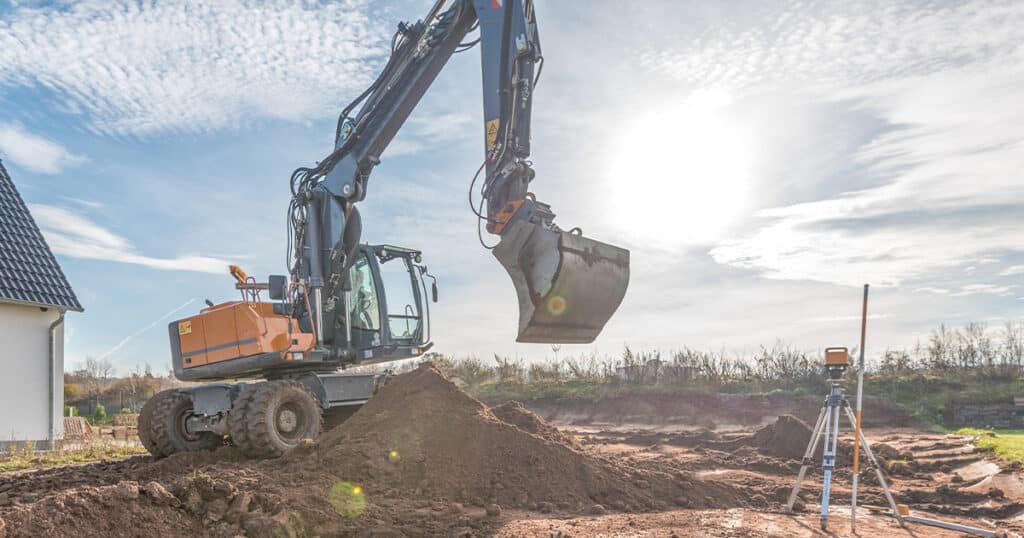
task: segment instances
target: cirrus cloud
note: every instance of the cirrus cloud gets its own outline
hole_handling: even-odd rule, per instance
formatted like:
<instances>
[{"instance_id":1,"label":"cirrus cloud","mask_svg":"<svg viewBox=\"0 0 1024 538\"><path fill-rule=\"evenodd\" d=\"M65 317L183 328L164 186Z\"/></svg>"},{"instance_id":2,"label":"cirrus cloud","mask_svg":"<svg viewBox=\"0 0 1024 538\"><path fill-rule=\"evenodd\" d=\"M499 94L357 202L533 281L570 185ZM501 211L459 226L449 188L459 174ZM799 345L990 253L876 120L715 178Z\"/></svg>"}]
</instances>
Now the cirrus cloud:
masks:
<instances>
[{"instance_id":1,"label":"cirrus cloud","mask_svg":"<svg viewBox=\"0 0 1024 538\"><path fill-rule=\"evenodd\" d=\"M15 6L0 19L0 87L44 87L55 93L66 111L84 113L86 125L95 132L106 134L148 135L163 132L201 132L244 124L254 118L309 120L333 114L342 96L365 86L387 50L386 31L373 25L368 14L372 4L366 0L345 0L334 3L280 1L267 3L244 0L186 3L93 0L69 4Z\"/></svg>"},{"instance_id":2,"label":"cirrus cloud","mask_svg":"<svg viewBox=\"0 0 1024 538\"><path fill-rule=\"evenodd\" d=\"M156 269L192 271L208 273L223 273L231 262L221 259L197 255L186 255L170 258L153 257L137 253L133 245L126 239L110 231L80 214L62 207L42 204L28 204L32 215L54 253L74 258L78 258L110 261L138 265Z\"/></svg>"},{"instance_id":3,"label":"cirrus cloud","mask_svg":"<svg viewBox=\"0 0 1024 538\"><path fill-rule=\"evenodd\" d=\"M15 123L0 123L0 157L6 157L18 165L30 171L45 174L57 174L67 167L78 165L86 161L84 157L72 153L56 142L29 132L22 125Z\"/></svg>"}]
</instances>

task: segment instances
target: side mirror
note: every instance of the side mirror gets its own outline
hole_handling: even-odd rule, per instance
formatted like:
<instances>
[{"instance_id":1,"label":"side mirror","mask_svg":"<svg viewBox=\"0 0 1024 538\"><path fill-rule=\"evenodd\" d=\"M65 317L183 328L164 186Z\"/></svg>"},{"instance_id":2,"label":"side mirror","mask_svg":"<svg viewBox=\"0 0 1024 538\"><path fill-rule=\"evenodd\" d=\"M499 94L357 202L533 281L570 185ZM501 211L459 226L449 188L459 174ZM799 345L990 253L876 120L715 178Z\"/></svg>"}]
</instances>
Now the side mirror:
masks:
<instances>
[{"instance_id":1,"label":"side mirror","mask_svg":"<svg viewBox=\"0 0 1024 538\"><path fill-rule=\"evenodd\" d=\"M282 275L270 275L268 279L268 293L271 300L281 300L285 298L287 286L287 278Z\"/></svg>"},{"instance_id":2,"label":"side mirror","mask_svg":"<svg viewBox=\"0 0 1024 538\"><path fill-rule=\"evenodd\" d=\"M438 302L438 287L436 281L434 281L431 288L432 294L432 301L436 303Z\"/></svg>"}]
</instances>

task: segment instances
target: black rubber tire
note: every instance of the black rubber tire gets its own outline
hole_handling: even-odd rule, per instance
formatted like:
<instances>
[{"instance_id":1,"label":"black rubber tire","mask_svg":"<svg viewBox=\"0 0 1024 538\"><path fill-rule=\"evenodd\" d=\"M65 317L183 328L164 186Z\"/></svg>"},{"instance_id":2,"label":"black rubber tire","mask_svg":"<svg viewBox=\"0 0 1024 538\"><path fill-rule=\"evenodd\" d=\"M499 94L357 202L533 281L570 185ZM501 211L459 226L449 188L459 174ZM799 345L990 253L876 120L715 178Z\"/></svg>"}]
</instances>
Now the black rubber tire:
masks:
<instances>
[{"instance_id":1,"label":"black rubber tire","mask_svg":"<svg viewBox=\"0 0 1024 538\"><path fill-rule=\"evenodd\" d=\"M188 434L184 428L184 420L194 407L190 394L178 390L174 390L158 401L153 413L152 432L152 441L160 453L165 456L180 452L188 452L209 450L222 445L222 437L210 432L203 432L193 435Z\"/></svg>"},{"instance_id":2,"label":"black rubber tire","mask_svg":"<svg viewBox=\"0 0 1024 538\"><path fill-rule=\"evenodd\" d=\"M276 457L297 446L306 439L315 439L320 433L322 425L322 410L319 402L309 389L300 382L279 380L257 384L244 411L246 433L243 441L236 440L239 449L248 456L258 458Z\"/></svg>"},{"instance_id":3,"label":"black rubber tire","mask_svg":"<svg viewBox=\"0 0 1024 538\"><path fill-rule=\"evenodd\" d=\"M248 433L247 426L246 413L258 386L258 384L249 383L242 386L238 394L232 403L232 407L228 415L228 428L232 444L237 447L241 448L247 445Z\"/></svg>"},{"instance_id":4,"label":"black rubber tire","mask_svg":"<svg viewBox=\"0 0 1024 538\"><path fill-rule=\"evenodd\" d=\"M153 429L153 418L155 411L161 400L176 391L173 389L165 390L153 395L144 405L139 415L137 422L137 430L138 436L142 444L153 457L159 458L169 455L162 452L157 446L154 440Z\"/></svg>"}]
</instances>

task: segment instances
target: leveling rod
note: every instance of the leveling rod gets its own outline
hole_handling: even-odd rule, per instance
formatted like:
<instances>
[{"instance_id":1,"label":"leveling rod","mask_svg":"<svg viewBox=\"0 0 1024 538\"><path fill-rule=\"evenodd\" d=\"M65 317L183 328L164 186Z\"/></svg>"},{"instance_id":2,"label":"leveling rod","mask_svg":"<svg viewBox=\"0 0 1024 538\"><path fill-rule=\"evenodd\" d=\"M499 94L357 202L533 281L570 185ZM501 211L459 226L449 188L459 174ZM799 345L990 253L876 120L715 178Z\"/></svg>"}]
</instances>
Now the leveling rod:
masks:
<instances>
[{"instance_id":1,"label":"leveling rod","mask_svg":"<svg viewBox=\"0 0 1024 538\"><path fill-rule=\"evenodd\" d=\"M993 530L978 528L951 522L911 515L908 506L900 504L897 507L899 514L905 522L920 524L987 538L1008 538L1008 532L999 529ZM871 510L886 515L893 516L893 512L880 507L867 507Z\"/></svg>"},{"instance_id":2,"label":"leveling rod","mask_svg":"<svg viewBox=\"0 0 1024 538\"><path fill-rule=\"evenodd\" d=\"M855 421L855 440L860 439L862 426L863 386L864 377L867 313L869 285L864 283L864 289L862 313L857 382ZM851 502L851 530L856 530L857 500L860 456L859 452L860 442L854 442Z\"/></svg>"}]
</instances>

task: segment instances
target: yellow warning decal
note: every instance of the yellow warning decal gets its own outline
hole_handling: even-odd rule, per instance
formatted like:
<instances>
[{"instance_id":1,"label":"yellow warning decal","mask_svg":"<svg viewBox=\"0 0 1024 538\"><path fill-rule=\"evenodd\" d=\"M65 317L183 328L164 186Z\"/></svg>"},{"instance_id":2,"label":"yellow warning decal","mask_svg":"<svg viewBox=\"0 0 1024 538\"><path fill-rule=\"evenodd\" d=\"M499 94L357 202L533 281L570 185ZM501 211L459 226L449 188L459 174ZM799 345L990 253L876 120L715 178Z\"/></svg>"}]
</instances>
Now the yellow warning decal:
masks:
<instances>
[{"instance_id":1,"label":"yellow warning decal","mask_svg":"<svg viewBox=\"0 0 1024 538\"><path fill-rule=\"evenodd\" d=\"M499 119L494 119L486 122L486 142L487 150L491 150L495 147L497 140L499 125Z\"/></svg>"},{"instance_id":2,"label":"yellow warning decal","mask_svg":"<svg viewBox=\"0 0 1024 538\"><path fill-rule=\"evenodd\" d=\"M179 336L189 334L192 332L191 321L183 321L178 323Z\"/></svg>"}]
</instances>

